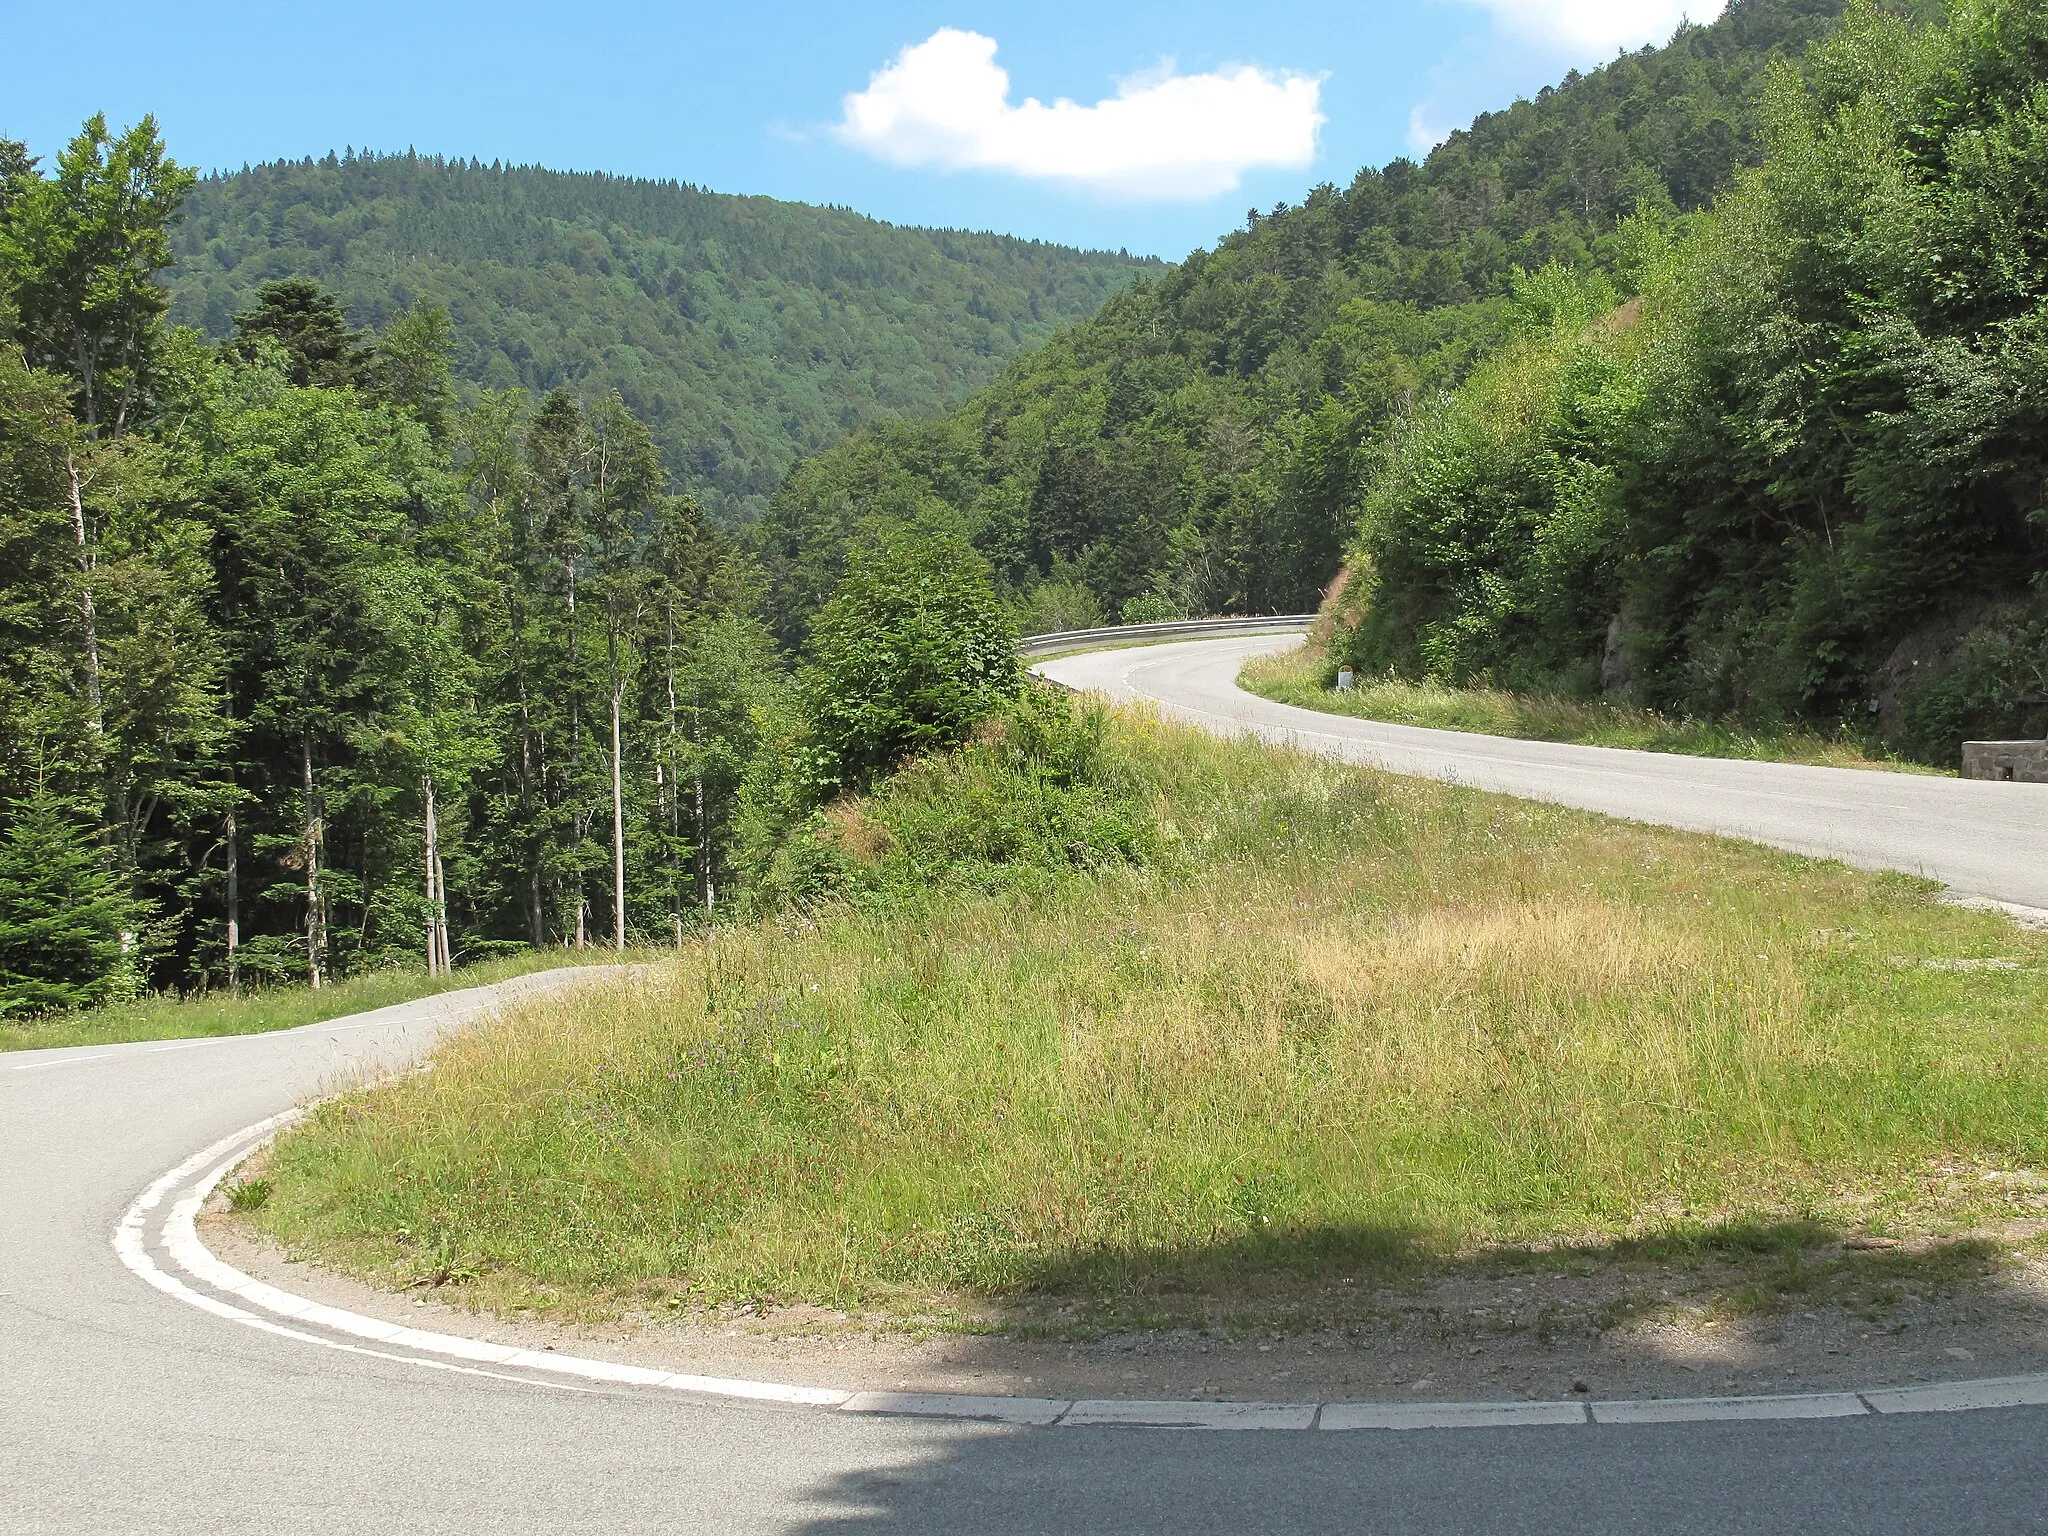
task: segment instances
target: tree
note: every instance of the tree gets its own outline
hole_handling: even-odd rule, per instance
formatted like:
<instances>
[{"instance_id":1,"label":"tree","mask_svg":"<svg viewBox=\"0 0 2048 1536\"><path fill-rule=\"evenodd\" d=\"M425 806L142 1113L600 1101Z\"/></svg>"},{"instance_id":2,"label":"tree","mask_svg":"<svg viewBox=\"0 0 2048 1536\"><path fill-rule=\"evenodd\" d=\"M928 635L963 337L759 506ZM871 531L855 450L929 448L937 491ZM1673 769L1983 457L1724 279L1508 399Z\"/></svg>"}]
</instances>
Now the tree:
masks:
<instances>
[{"instance_id":1,"label":"tree","mask_svg":"<svg viewBox=\"0 0 2048 1536\"><path fill-rule=\"evenodd\" d=\"M382 949L372 932L373 896L398 858L387 828L417 781L409 763L402 779L381 771L369 747L398 725L419 667L422 629L436 602L407 594L436 585L421 546L421 526L450 491L422 427L336 389L291 389L265 368L246 370L212 425L199 492L213 526L217 621L226 643L235 716L244 734L246 780L266 814L253 846L293 872L302 894L303 974L323 982L336 969L334 909L345 898L362 914L353 938L359 954ZM344 826L357 847L352 871L334 858Z\"/></svg>"},{"instance_id":2,"label":"tree","mask_svg":"<svg viewBox=\"0 0 2048 1536\"><path fill-rule=\"evenodd\" d=\"M294 277L263 284L253 308L235 317L235 337L228 347L245 361L256 361L267 343L282 355L286 377L297 388L365 388L378 378L378 354L361 332L349 328L336 297L310 278ZM414 389L429 387L420 376L430 365L422 354L431 341L431 323L423 317L419 324L404 339L410 371L406 383Z\"/></svg>"},{"instance_id":3,"label":"tree","mask_svg":"<svg viewBox=\"0 0 2048 1536\"><path fill-rule=\"evenodd\" d=\"M147 391L159 328L170 301L155 276L174 262L168 232L195 178L167 157L153 118L146 116L119 138L110 134L104 116L96 114L58 157L54 178L38 178L19 153L5 156L5 217L0 219L0 270L18 315L18 335L30 366L66 375L73 382L75 414L94 437L120 437Z\"/></svg>"},{"instance_id":4,"label":"tree","mask_svg":"<svg viewBox=\"0 0 2048 1536\"><path fill-rule=\"evenodd\" d=\"M623 713L627 686L636 661L636 641L646 583L641 561L642 545L662 499L664 475L652 437L614 392L591 415L592 588L604 618L607 693L610 718L609 780L612 828L614 946L623 951L627 940L626 858Z\"/></svg>"},{"instance_id":5,"label":"tree","mask_svg":"<svg viewBox=\"0 0 2048 1536\"><path fill-rule=\"evenodd\" d=\"M8 826L0 841L0 1016L34 1015L102 1002L114 986L123 965L123 936L130 924L129 906L93 835L92 823L40 782L27 798L8 802Z\"/></svg>"},{"instance_id":6,"label":"tree","mask_svg":"<svg viewBox=\"0 0 2048 1536\"><path fill-rule=\"evenodd\" d=\"M154 279L172 260L167 232L194 178L168 158L151 117L145 117L123 136L110 136L103 116L95 115L59 156L54 177L40 178L22 147L9 140L0 155L0 294L13 311L12 328L27 370L68 379L70 411L43 410L40 438L60 453L72 535L72 570L64 581L77 611L85 719L95 759L104 730L105 679L100 642L101 571L104 483L120 476L123 452L116 444L149 398L168 298Z\"/></svg>"},{"instance_id":7,"label":"tree","mask_svg":"<svg viewBox=\"0 0 2048 1536\"><path fill-rule=\"evenodd\" d=\"M64 380L26 367L18 350L0 348L0 776L0 793L24 793L49 741L63 742L62 759L75 766L97 767L96 754L88 754L82 692L68 653L76 611L69 600L74 568L66 452L75 435Z\"/></svg>"},{"instance_id":8,"label":"tree","mask_svg":"<svg viewBox=\"0 0 2048 1536\"><path fill-rule=\"evenodd\" d=\"M35 180L36 157L30 155L23 141L0 138L0 220L4 220L17 200L29 190Z\"/></svg>"},{"instance_id":9,"label":"tree","mask_svg":"<svg viewBox=\"0 0 2048 1536\"><path fill-rule=\"evenodd\" d=\"M818 739L834 754L847 784L864 783L910 756L956 745L982 720L1016 694L1021 676L1010 618L995 595L985 562L959 539L943 534L884 527L851 556L846 574L815 619L806 691Z\"/></svg>"},{"instance_id":10,"label":"tree","mask_svg":"<svg viewBox=\"0 0 2048 1536\"><path fill-rule=\"evenodd\" d=\"M438 443L446 438L454 405L452 327L446 310L432 303L417 303L389 323L376 345L378 387L384 397L419 420Z\"/></svg>"},{"instance_id":11,"label":"tree","mask_svg":"<svg viewBox=\"0 0 2048 1536\"><path fill-rule=\"evenodd\" d=\"M580 402L569 391L557 389L545 398L525 432L525 493L521 522L522 565L534 594L536 667L544 692L538 739L542 801L549 815L539 854L557 907L568 905L573 944L580 949L588 940L590 912L586 878L592 861L589 837L596 795L585 756L585 706L594 682L586 592L592 543L588 478L592 449L589 422Z\"/></svg>"}]
</instances>

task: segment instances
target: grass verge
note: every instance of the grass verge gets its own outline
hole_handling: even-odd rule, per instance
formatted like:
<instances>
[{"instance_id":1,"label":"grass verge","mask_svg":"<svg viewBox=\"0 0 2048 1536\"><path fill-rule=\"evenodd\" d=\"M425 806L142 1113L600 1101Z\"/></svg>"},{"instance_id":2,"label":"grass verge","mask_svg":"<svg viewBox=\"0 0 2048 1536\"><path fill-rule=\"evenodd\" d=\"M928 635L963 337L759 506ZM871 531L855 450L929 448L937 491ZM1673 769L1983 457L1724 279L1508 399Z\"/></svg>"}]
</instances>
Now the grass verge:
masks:
<instances>
[{"instance_id":1,"label":"grass verge","mask_svg":"<svg viewBox=\"0 0 2048 1536\"><path fill-rule=\"evenodd\" d=\"M423 969L396 968L374 972L315 989L299 985L185 998L155 997L24 1023L0 1022L0 1050L18 1050L263 1033L313 1024L446 991L484 985L518 975L586 960L600 962L614 958L608 951L545 951L524 953L463 968L445 977L429 977Z\"/></svg>"},{"instance_id":2,"label":"grass verge","mask_svg":"<svg viewBox=\"0 0 2048 1536\"><path fill-rule=\"evenodd\" d=\"M1122 715L1098 744L1151 826L1140 857L1074 863L1038 882L948 887L930 844L978 759L915 770L864 804L842 858L911 875L685 948L670 968L497 1019L445 1043L432 1071L334 1101L279 1143L263 1172L271 1192L254 1219L286 1245L387 1284L451 1284L497 1311L812 1304L965 1320L984 1303L1040 1308L1044 1317L1167 1321L1216 1309L1288 1317L1344 1286L1526 1254L1705 1255L1773 1274L1844 1233L1959 1235L2033 1212L2048 1147L2048 937L1934 903L1930 884L1345 766Z\"/></svg>"},{"instance_id":3,"label":"grass verge","mask_svg":"<svg viewBox=\"0 0 2048 1536\"><path fill-rule=\"evenodd\" d=\"M1567 743L1691 755L1928 774L1944 771L1895 758L1871 755L1867 745L1845 735L1829 736L1794 728L1760 731L1667 716L1604 701L1387 679L1365 681L1341 694L1325 684L1326 663L1320 655L1306 648L1250 659L1239 675L1240 686L1270 700L1309 709L1396 724Z\"/></svg>"}]
</instances>

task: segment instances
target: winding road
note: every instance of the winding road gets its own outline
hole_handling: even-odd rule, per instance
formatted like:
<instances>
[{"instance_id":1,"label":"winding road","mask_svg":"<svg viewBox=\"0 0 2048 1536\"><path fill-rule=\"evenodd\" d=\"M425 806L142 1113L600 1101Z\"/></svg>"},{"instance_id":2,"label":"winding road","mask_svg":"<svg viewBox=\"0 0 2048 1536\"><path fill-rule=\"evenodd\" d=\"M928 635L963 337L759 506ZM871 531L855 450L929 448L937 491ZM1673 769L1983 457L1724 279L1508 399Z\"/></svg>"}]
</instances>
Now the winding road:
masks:
<instances>
[{"instance_id":1,"label":"winding road","mask_svg":"<svg viewBox=\"0 0 2048 1536\"><path fill-rule=\"evenodd\" d=\"M1193 1429L1021 1425L869 1414L550 1374L498 1359L464 1363L396 1341L373 1343L313 1317L256 1318L188 1269L165 1246L181 1191L225 1153L195 1156L304 1098L417 1059L441 1032L513 995L588 982L590 972L547 974L270 1036L0 1055L0 1528L28 1532L1049 1532L2048 1532L2040 1466L2048 1406L1672 1423L1592 1423L1460 1430L1212 1433ZM1156 701L1191 718L1463 781L1925 871L1982 898L2047 907L2048 794L1909 779L1678 760L1403 732L1264 704L1228 687L1240 658L1261 641L1237 639L1046 662L1063 681Z\"/></svg>"},{"instance_id":2,"label":"winding road","mask_svg":"<svg viewBox=\"0 0 2048 1536\"><path fill-rule=\"evenodd\" d=\"M1039 663L1034 671L1075 689L1154 705L1166 714L1223 734L1247 734L1355 762L1652 823L1739 837L1867 868L1895 869L1939 880L1959 896L2048 911L2048 785L1997 783L1895 773L1707 758L1520 740L1380 723L1275 703L1237 688L1235 680L1246 659L1300 644L1298 635L1267 635L1084 653Z\"/></svg>"}]
</instances>

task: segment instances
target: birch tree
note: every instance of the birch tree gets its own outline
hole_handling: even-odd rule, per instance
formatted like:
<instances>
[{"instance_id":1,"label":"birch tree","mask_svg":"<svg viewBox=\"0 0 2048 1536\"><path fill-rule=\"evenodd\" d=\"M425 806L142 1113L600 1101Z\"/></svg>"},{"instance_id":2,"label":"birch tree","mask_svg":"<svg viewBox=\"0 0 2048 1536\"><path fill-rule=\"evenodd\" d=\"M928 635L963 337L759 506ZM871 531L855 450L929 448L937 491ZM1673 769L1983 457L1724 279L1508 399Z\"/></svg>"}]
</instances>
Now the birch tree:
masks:
<instances>
[{"instance_id":1,"label":"birch tree","mask_svg":"<svg viewBox=\"0 0 2048 1536\"><path fill-rule=\"evenodd\" d=\"M603 614L607 698L610 720L610 751L607 757L611 811L613 940L615 949L624 950L628 934L626 819L624 795L625 706L627 689L637 663L647 576L640 558L662 499L663 471L651 436L614 392L592 414L590 425L594 585Z\"/></svg>"}]
</instances>

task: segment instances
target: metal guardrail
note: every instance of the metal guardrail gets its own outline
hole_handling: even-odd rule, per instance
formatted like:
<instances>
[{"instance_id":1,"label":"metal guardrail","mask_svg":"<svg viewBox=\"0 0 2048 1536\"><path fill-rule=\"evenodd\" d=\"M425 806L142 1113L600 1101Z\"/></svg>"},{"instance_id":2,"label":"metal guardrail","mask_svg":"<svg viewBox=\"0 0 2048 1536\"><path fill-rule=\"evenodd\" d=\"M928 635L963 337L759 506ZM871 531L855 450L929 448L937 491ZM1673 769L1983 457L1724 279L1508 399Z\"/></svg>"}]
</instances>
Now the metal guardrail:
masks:
<instances>
[{"instance_id":1,"label":"metal guardrail","mask_svg":"<svg viewBox=\"0 0 2048 1536\"><path fill-rule=\"evenodd\" d=\"M1314 614L1174 621L1101 627L1077 631L1028 636L1017 641L1017 654L1030 660L1076 650L1106 648L1167 640L1211 638L1236 634L1250 635L1307 631L1313 621Z\"/></svg>"}]
</instances>

